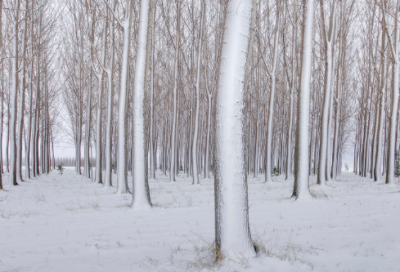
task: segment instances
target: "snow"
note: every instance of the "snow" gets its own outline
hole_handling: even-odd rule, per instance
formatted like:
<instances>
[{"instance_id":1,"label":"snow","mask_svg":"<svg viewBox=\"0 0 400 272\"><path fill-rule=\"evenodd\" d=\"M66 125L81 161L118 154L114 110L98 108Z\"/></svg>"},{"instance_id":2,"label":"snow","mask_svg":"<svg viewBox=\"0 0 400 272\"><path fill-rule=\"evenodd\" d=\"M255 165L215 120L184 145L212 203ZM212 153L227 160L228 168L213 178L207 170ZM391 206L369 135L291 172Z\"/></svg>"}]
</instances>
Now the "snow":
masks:
<instances>
[{"instance_id":1,"label":"snow","mask_svg":"<svg viewBox=\"0 0 400 272\"><path fill-rule=\"evenodd\" d=\"M322 188L316 184L316 177L310 178L311 192L316 198L305 201L294 201L290 199L293 180L284 181L284 176L273 177L273 183L263 183L263 178L249 178L250 222L252 237L256 244L265 244L265 252L257 257L236 262L227 258L220 264L213 264L212 243L214 239L214 188L212 179L203 179L201 185L191 186L191 179L180 173L175 184L168 182L168 178L157 171L157 180L149 180L154 209L139 212L130 208L131 197L127 195L117 195L115 187L107 188L77 174L71 169L66 169L63 176L54 171L37 179L25 182L9 191L0 191L0 271L236 271L400 271L398 264L398 253L400 249L400 234L396 222L400 222L400 185L389 186L347 173Z\"/></svg>"}]
</instances>

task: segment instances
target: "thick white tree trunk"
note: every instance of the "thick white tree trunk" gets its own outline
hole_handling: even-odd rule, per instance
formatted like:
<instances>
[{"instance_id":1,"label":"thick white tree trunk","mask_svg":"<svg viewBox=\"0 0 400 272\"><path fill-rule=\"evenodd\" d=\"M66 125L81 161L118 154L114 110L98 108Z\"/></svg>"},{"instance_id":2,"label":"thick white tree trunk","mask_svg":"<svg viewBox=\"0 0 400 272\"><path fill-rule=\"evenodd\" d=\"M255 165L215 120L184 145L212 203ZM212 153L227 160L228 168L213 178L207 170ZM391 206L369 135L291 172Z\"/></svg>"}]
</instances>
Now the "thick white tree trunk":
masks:
<instances>
[{"instance_id":1,"label":"thick white tree trunk","mask_svg":"<svg viewBox=\"0 0 400 272\"><path fill-rule=\"evenodd\" d=\"M121 84L119 105L118 126L118 171L117 175L118 185L117 194L124 194L128 192L127 183L127 150L126 146L127 138L127 123L126 125L127 113L126 109L127 107L127 88L128 72L130 45L130 26L131 4L131 0L127 0L126 3L125 17L123 23L123 53L122 57L121 78Z\"/></svg>"},{"instance_id":2,"label":"thick white tree trunk","mask_svg":"<svg viewBox=\"0 0 400 272\"><path fill-rule=\"evenodd\" d=\"M7 190L11 189L12 185L17 185L16 178L16 167L17 151L16 144L17 140L16 133L17 107L18 80L18 32L19 18L20 0L14 0L13 3L14 10L12 13L14 18L13 36L14 34L12 45L12 84L10 94L10 133L10 169L8 182L4 182L3 187Z\"/></svg>"},{"instance_id":3,"label":"thick white tree trunk","mask_svg":"<svg viewBox=\"0 0 400 272\"><path fill-rule=\"evenodd\" d=\"M231 253L230 257L241 255L248 257L255 256L255 250L251 238L249 226L249 216L247 186L246 162L245 115L245 105L244 101L245 95L244 85L245 77L245 69L249 43L252 0L232 0L228 2L224 35L223 39L222 54L218 89L216 101L215 146L215 219L216 241L217 251Z\"/></svg>"},{"instance_id":4,"label":"thick white tree trunk","mask_svg":"<svg viewBox=\"0 0 400 272\"><path fill-rule=\"evenodd\" d=\"M152 12L153 7L152 0L141 0L140 9L140 15L137 52L134 85L134 91L133 120L134 124L133 133L133 182L133 196L132 207L136 209L150 208L151 206L150 193L148 184L147 135L147 130L145 112L146 91L149 86L148 82L148 74L152 42L152 21L153 17Z\"/></svg>"},{"instance_id":5,"label":"thick white tree trunk","mask_svg":"<svg viewBox=\"0 0 400 272\"><path fill-rule=\"evenodd\" d=\"M298 115L295 154L295 183L293 196L297 199L306 199L311 197L309 189L309 173L308 164L309 150L308 146L309 136L309 106L310 86L310 82L312 62L313 20L313 14L314 0L307 0L304 11L304 20L303 45L302 52L303 56L302 59L300 93L299 91L297 113Z\"/></svg>"}]
</instances>

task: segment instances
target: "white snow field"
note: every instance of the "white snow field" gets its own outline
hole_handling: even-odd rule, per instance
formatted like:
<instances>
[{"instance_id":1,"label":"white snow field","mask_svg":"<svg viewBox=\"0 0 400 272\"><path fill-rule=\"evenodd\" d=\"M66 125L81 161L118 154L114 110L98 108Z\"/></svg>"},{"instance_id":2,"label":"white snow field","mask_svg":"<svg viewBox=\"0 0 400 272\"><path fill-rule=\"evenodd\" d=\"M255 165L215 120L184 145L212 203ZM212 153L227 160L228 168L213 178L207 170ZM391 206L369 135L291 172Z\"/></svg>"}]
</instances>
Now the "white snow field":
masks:
<instances>
[{"instance_id":1,"label":"white snow field","mask_svg":"<svg viewBox=\"0 0 400 272\"><path fill-rule=\"evenodd\" d=\"M67 169L62 176L54 171L35 180L30 180L7 191L0 191L0 271L108 271L291 271L400 271L400 185L388 186L382 183L375 183L370 179L360 178L351 173L346 173L324 187L317 186L313 176L311 188L314 199L297 201L290 200L293 181L285 181L280 177L274 177L272 183L263 183L265 177L249 178L250 225L253 239L261 250L257 257L250 259L226 256L222 262L215 264L213 253L214 225L214 194L213 181L201 179L201 185L192 185L192 180L181 173L177 178L177 182L171 182L157 171L157 180L150 180L151 194L154 209L133 211L130 207L132 199L130 195L117 196L115 187L106 189L90 180L77 175L72 169Z\"/></svg>"}]
</instances>

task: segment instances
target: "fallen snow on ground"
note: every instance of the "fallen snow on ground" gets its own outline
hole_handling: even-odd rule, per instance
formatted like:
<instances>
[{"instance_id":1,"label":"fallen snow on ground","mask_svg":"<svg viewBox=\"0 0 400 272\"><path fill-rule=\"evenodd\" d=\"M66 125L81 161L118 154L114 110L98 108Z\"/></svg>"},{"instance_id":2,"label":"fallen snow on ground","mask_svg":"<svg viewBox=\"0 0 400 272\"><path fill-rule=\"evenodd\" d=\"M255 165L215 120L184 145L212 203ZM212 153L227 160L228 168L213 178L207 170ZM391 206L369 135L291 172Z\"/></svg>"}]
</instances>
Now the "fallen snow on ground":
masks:
<instances>
[{"instance_id":1,"label":"fallen snow on ground","mask_svg":"<svg viewBox=\"0 0 400 272\"><path fill-rule=\"evenodd\" d=\"M315 178L311 178L311 191L315 198L308 201L294 201L290 199L293 181L285 181L280 177L275 177L272 184L263 183L264 177L249 178L250 225L253 239L261 251L258 257L252 259L226 256L222 262L215 264L213 253L214 223L214 197L212 180L202 179L200 185L191 185L191 180L181 173L175 182L168 182L168 178L157 172L157 179L150 181L151 195L154 206L153 210L137 211L130 209L131 195L116 196L116 187L105 189L90 180L77 175L72 169L67 169L62 176L55 171L36 179L27 181L7 192L0 190L0 271L203 271L364 271L400 271L400 187L387 185L346 173L323 188L315 184Z\"/></svg>"}]
</instances>

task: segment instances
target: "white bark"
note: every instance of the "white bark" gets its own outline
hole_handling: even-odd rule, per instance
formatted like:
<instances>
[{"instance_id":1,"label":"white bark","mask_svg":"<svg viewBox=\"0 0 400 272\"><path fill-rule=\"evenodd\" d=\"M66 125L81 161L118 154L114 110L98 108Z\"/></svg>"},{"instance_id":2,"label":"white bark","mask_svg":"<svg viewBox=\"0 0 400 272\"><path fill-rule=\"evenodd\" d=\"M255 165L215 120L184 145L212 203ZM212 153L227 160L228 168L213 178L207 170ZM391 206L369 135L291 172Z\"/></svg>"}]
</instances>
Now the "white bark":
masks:
<instances>
[{"instance_id":1,"label":"white bark","mask_svg":"<svg viewBox=\"0 0 400 272\"><path fill-rule=\"evenodd\" d=\"M308 146L309 136L309 106L310 86L310 82L312 62L312 52L313 30L313 9L314 5L313 0L307 0L304 12L303 53L302 63L301 82L298 100L298 114L295 157L295 181L294 196L298 199L306 199L311 197L309 189L309 173L308 164L309 150Z\"/></svg>"},{"instance_id":2,"label":"white bark","mask_svg":"<svg viewBox=\"0 0 400 272\"><path fill-rule=\"evenodd\" d=\"M276 81L276 70L278 54L279 28L280 30L279 16L280 18L279 10L277 10L276 19L275 33L274 38L274 46L273 61L271 73L271 89L269 111L267 127L267 143L266 150L267 148L266 159L266 163L265 182L272 182L271 168L272 166L272 148L273 126L274 104L275 93Z\"/></svg>"},{"instance_id":3,"label":"white bark","mask_svg":"<svg viewBox=\"0 0 400 272\"><path fill-rule=\"evenodd\" d=\"M174 81L173 102L173 122L172 127L171 148L170 169L170 181L176 181L175 178L175 158L176 146L175 148L176 140L176 126L177 120L176 122L177 116L177 103L178 73L178 69L179 47L179 43L178 32L177 35L176 39L175 66L175 76Z\"/></svg>"},{"instance_id":4,"label":"white bark","mask_svg":"<svg viewBox=\"0 0 400 272\"><path fill-rule=\"evenodd\" d=\"M386 44L386 35L382 35L382 40L381 63L381 68L380 89L378 95L380 96L379 109L378 129L377 136L377 145L374 176L374 181L380 181L382 174L382 153L383 135L383 131L385 116L385 104L386 82L386 69L387 61L385 52ZM383 24L382 31L384 31L385 27Z\"/></svg>"},{"instance_id":5,"label":"white bark","mask_svg":"<svg viewBox=\"0 0 400 272\"><path fill-rule=\"evenodd\" d=\"M102 178L102 161L103 157L102 150L102 111L103 103L102 105L103 92L103 88L104 84L103 79L104 72L102 68L101 71L97 76L99 85L98 98L96 128L96 160L95 175L96 183L100 184L103 183ZM105 52L107 44L107 28L108 24L106 24L103 35L103 48L101 56L101 64L104 68L105 64Z\"/></svg>"},{"instance_id":6,"label":"white bark","mask_svg":"<svg viewBox=\"0 0 400 272\"><path fill-rule=\"evenodd\" d=\"M126 185L127 177L127 150L126 146L127 134L126 118L127 98L127 90L128 68L129 62L130 28L131 0L127 0L126 3L125 17L123 23L123 53L122 57L121 78L121 84L119 105L118 126L118 170L117 177L118 187L117 194L123 194L128 192L128 189Z\"/></svg>"},{"instance_id":7,"label":"white bark","mask_svg":"<svg viewBox=\"0 0 400 272\"><path fill-rule=\"evenodd\" d=\"M331 12L330 21L329 34L326 34L325 23L323 25L325 37L326 62L325 69L324 103L321 117L320 146L320 150L318 172L318 178L317 183L321 185L326 185L326 173L327 155L328 135L328 128L329 108L331 97L331 93L333 62L333 36L334 38L333 22L335 15L335 3L334 1L332 13ZM322 0L321 1L321 11L323 11L323 7ZM324 20L324 17L321 18Z\"/></svg>"},{"instance_id":8,"label":"white bark","mask_svg":"<svg viewBox=\"0 0 400 272\"><path fill-rule=\"evenodd\" d=\"M154 124L154 69L155 71L154 62L154 32L155 10L155 6L154 4L154 9L152 13L153 15L152 21L153 23L151 35L152 35L151 40L151 73L150 94L150 125L149 123L150 129L150 177L151 179L155 179L155 171L157 168L155 164L155 158L156 154L154 154L154 138L153 134Z\"/></svg>"},{"instance_id":9,"label":"white bark","mask_svg":"<svg viewBox=\"0 0 400 272\"><path fill-rule=\"evenodd\" d=\"M198 167L197 162L197 147L198 127L199 119L200 97L200 88L201 70L202 60L201 62L202 54L203 35L204 11L204 1L201 1L201 14L200 33L198 53L197 69L196 92L196 105L195 116L194 133L192 149L192 157L193 165L192 163L193 171L193 177L192 184L200 184L197 171Z\"/></svg>"},{"instance_id":10,"label":"white bark","mask_svg":"<svg viewBox=\"0 0 400 272\"><path fill-rule=\"evenodd\" d=\"M20 98L18 102L19 103L18 108L19 115L18 116L18 120L17 135L18 139L17 144L17 150L16 173L16 177L17 183L23 181L22 174L22 149L23 135L24 121L25 101L26 71L25 62L26 56L27 34L27 12L25 12L24 25L24 32L22 44L22 54L23 56L21 62L22 71L21 75L21 79ZM28 10L28 1L26 1L25 9Z\"/></svg>"},{"instance_id":11,"label":"white bark","mask_svg":"<svg viewBox=\"0 0 400 272\"><path fill-rule=\"evenodd\" d=\"M204 169L205 169L204 178L210 178L209 160L210 136L211 125L211 121L212 99L212 93L208 93L208 116L207 125L206 152L206 157Z\"/></svg>"},{"instance_id":12,"label":"white bark","mask_svg":"<svg viewBox=\"0 0 400 272\"><path fill-rule=\"evenodd\" d=\"M244 101L245 95L244 85L245 77L245 71L249 42L251 16L252 0L232 0L228 2L224 35L223 39L222 54L218 89L216 102L215 147L215 200L216 240L217 250L230 253L230 257L241 255L248 257L255 256L255 250L250 236L246 166L245 120L245 105Z\"/></svg>"},{"instance_id":13,"label":"white bark","mask_svg":"<svg viewBox=\"0 0 400 272\"><path fill-rule=\"evenodd\" d=\"M396 146L395 148L396 141L397 115L398 110L399 90L399 40L399 29L398 24L400 8L400 0L398 0L396 6L394 22L394 34L393 43L391 46L393 54L393 67L392 71L393 79L392 88L391 103L392 101L389 132L388 141L388 153L387 166L386 183L393 185L394 183L395 161L395 154Z\"/></svg>"},{"instance_id":14,"label":"white bark","mask_svg":"<svg viewBox=\"0 0 400 272\"><path fill-rule=\"evenodd\" d=\"M147 143L146 138L147 135L145 119L145 95L149 84L145 84L148 78L148 70L152 45L151 40L152 18L153 20L151 0L141 0L140 9L140 15L138 39L138 44L136 60L136 64L134 84L134 93L133 120L134 124L133 135L133 183L133 198L132 207L136 209L150 208L151 206L150 194L148 184L148 176Z\"/></svg>"},{"instance_id":15,"label":"white bark","mask_svg":"<svg viewBox=\"0 0 400 272\"><path fill-rule=\"evenodd\" d=\"M26 134L26 140L25 161L25 171L26 173L25 178L29 179L31 178L30 173L30 160L31 138L31 133L32 113L32 109L33 81L33 77L34 63L33 58L31 62L30 73L30 84L28 102L29 107L28 114L29 114L27 127ZM31 50L32 58L34 55L34 44L33 42L35 38L33 32L33 23L34 19L33 17L33 13L31 13L31 36L32 34L31 43ZM32 4L32 10L34 7L32 2Z\"/></svg>"},{"instance_id":16,"label":"white bark","mask_svg":"<svg viewBox=\"0 0 400 272\"><path fill-rule=\"evenodd\" d=\"M112 20L110 31L110 54L109 67L107 71L108 83L108 90L107 101L108 105L107 110L106 136L105 161L106 159L106 172L104 182L104 187L110 187L112 184L112 167L111 169L112 163L112 131L113 107L114 100L113 87L113 83L114 61L114 20ZM115 0L112 0L111 6L114 12L116 4Z\"/></svg>"},{"instance_id":17,"label":"white bark","mask_svg":"<svg viewBox=\"0 0 400 272\"><path fill-rule=\"evenodd\" d=\"M9 177L8 181L3 184L4 189L9 190L16 182L16 152L17 154L16 145L17 140L16 135L17 106L18 80L18 30L19 18L20 0L13 0L13 6L15 10L13 12L14 25L13 29L14 31L13 36L14 34L12 45L12 83L10 95L10 133L10 168Z\"/></svg>"}]
</instances>

